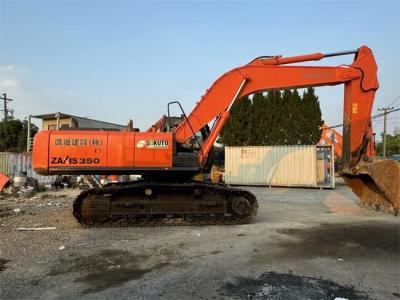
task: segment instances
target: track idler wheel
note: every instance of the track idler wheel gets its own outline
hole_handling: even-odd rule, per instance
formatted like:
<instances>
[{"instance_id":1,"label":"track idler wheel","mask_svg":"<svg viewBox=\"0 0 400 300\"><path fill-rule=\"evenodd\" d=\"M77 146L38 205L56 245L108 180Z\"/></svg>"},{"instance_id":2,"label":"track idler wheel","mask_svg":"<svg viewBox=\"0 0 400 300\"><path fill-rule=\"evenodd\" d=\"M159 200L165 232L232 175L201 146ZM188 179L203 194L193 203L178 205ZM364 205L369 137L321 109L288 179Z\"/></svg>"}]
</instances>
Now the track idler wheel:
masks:
<instances>
[{"instance_id":1,"label":"track idler wheel","mask_svg":"<svg viewBox=\"0 0 400 300\"><path fill-rule=\"evenodd\" d=\"M80 213L83 218L84 222L88 224L98 222L104 222L108 220L110 216L110 212L111 208L110 201L109 197L93 194L86 197L80 205L81 213Z\"/></svg>"},{"instance_id":2,"label":"track idler wheel","mask_svg":"<svg viewBox=\"0 0 400 300\"><path fill-rule=\"evenodd\" d=\"M241 216L245 216L250 215L251 211L251 205L249 201L249 200L242 196L235 196L232 201L232 210L234 214Z\"/></svg>"}]
</instances>

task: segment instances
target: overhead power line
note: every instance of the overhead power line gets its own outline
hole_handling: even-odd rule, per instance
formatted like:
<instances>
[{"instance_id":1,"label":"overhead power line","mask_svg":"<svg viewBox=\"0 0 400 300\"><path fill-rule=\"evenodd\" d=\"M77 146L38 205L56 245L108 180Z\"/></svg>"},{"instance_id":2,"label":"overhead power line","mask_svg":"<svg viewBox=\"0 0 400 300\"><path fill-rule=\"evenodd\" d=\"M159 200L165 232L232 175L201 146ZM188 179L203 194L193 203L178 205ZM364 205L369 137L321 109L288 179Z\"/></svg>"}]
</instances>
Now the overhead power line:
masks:
<instances>
[{"instance_id":1,"label":"overhead power line","mask_svg":"<svg viewBox=\"0 0 400 300\"><path fill-rule=\"evenodd\" d=\"M400 119L398 118L387 118L387 121L399 121ZM375 123L379 123L384 122L383 118L382 120L377 120L373 122Z\"/></svg>"},{"instance_id":2,"label":"overhead power line","mask_svg":"<svg viewBox=\"0 0 400 300\"><path fill-rule=\"evenodd\" d=\"M372 119L375 119L380 117L385 116L385 113L380 113L378 114L374 115L370 118ZM389 111L388 110L386 114L389 114L400 110L400 108L395 108L391 107L393 108ZM380 110L379 108L378 111Z\"/></svg>"},{"instance_id":3,"label":"overhead power line","mask_svg":"<svg viewBox=\"0 0 400 300\"><path fill-rule=\"evenodd\" d=\"M386 157L386 145L387 141L386 137L387 121L387 116L389 112L393 112L394 108L395 107L385 107L383 108L379 108L378 111L383 111L384 117L384 123L383 140L383 157Z\"/></svg>"},{"instance_id":4,"label":"overhead power line","mask_svg":"<svg viewBox=\"0 0 400 300\"><path fill-rule=\"evenodd\" d=\"M388 106L392 106L393 105L399 101L400 101L400 95L398 96L389 104L388 105Z\"/></svg>"},{"instance_id":5,"label":"overhead power line","mask_svg":"<svg viewBox=\"0 0 400 300\"><path fill-rule=\"evenodd\" d=\"M371 119L376 119L380 117L382 117L386 114L382 113L377 113L379 114L376 114L372 116L371 115ZM343 125L343 123L335 125L325 128L328 129L342 127ZM387 112L387 114L389 114L400 110L400 108L393 108L393 109ZM379 122L382 120L379 120L375 122Z\"/></svg>"}]
</instances>

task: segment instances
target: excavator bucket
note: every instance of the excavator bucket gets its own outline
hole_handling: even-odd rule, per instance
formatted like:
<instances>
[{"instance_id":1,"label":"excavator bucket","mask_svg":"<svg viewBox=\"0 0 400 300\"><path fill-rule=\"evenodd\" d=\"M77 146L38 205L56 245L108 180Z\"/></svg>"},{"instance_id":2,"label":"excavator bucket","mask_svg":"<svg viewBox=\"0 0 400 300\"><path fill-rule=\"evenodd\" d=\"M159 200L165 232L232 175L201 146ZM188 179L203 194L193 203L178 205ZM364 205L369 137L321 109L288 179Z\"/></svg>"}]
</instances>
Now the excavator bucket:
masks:
<instances>
[{"instance_id":1,"label":"excavator bucket","mask_svg":"<svg viewBox=\"0 0 400 300\"><path fill-rule=\"evenodd\" d=\"M386 159L384 160L371 160L359 163L359 169L358 174L355 175L343 174L343 177L348 186L350 186L355 194L360 198L361 205L378 210L382 209L386 212L392 212L396 217L399 213L400 205L400 163L393 160Z\"/></svg>"}]
</instances>

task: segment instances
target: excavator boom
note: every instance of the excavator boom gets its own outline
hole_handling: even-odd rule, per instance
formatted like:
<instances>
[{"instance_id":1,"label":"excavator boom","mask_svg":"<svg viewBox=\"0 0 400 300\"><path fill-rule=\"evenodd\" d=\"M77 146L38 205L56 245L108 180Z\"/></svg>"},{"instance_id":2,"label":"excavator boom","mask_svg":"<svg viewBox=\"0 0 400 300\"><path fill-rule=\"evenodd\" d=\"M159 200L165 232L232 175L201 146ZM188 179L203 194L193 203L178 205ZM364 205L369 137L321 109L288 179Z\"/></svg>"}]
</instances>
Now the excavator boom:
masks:
<instances>
[{"instance_id":1,"label":"excavator boom","mask_svg":"<svg viewBox=\"0 0 400 300\"><path fill-rule=\"evenodd\" d=\"M255 59L248 64L230 71L221 76L202 97L187 119L175 130L175 136L178 141L183 142L215 118L214 126L208 138L203 145L203 151L199 155L200 164L204 165L215 141L229 117L229 110L234 102L244 96L257 92L272 89L300 88L309 86L344 85L343 136L341 149L342 163L341 173L347 183L360 198L362 204L379 209L383 206L393 208L394 214L398 214L400 206L400 194L399 190L400 174L400 164L387 160L376 161L371 158L375 155L371 115L375 94L379 86L377 78L377 65L372 52L368 47L362 46L357 50L325 54L319 53L290 57L260 57ZM319 60L328 57L355 54L353 63L349 65L342 65L334 67L294 66L288 64ZM383 170L390 170L390 174L379 172Z\"/></svg>"},{"instance_id":2,"label":"excavator boom","mask_svg":"<svg viewBox=\"0 0 400 300\"><path fill-rule=\"evenodd\" d=\"M377 67L372 51L367 46L362 46L356 51L350 51L326 54L317 53L292 57L257 58L248 64L227 72L214 82L197 104L188 117L175 131L175 137L178 142L184 142L204 126L217 117L216 126L218 126L219 119L224 113L228 112L234 102L241 97L257 92L273 89L302 88L312 86L321 86L345 84L344 99L344 145L348 162L347 168L357 163L366 145L372 134L371 121L370 119L375 92L378 88ZM354 62L350 65L343 65L334 67L312 66L295 66L286 64L319 60L326 57L352 54L356 53ZM223 125L217 130L210 130L217 132L211 137L216 138ZM200 163L204 163L205 156ZM207 142L213 144L214 140Z\"/></svg>"}]
</instances>

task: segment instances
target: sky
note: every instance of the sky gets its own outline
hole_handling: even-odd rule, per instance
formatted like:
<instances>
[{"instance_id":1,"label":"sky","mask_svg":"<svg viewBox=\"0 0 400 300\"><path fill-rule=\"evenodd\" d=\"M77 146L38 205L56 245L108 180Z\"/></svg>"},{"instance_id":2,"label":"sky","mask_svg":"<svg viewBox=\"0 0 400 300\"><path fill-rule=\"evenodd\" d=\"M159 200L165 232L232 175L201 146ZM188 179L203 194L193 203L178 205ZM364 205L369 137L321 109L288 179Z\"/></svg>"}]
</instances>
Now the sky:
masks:
<instances>
[{"instance_id":1,"label":"sky","mask_svg":"<svg viewBox=\"0 0 400 300\"><path fill-rule=\"evenodd\" d=\"M10 1L0 0L0 92L15 100L8 105L17 118L58 111L126 125L129 119L133 120L134 126L145 130L165 113L169 101L180 101L188 114L208 87L220 76L232 68L246 64L254 58L263 55L279 55L290 56L318 52L324 53L356 49L362 45L368 45L373 51L379 67L378 75L380 86L375 99L373 115L378 109L389 105L400 108L400 1L173 1ZM324 120L330 125L342 124L343 96L343 86L317 88ZM353 56L342 56L306 64L335 66L352 62ZM388 115L388 132L400 126L400 111ZM378 118L373 125L378 137L383 127L383 118Z\"/></svg>"}]
</instances>

